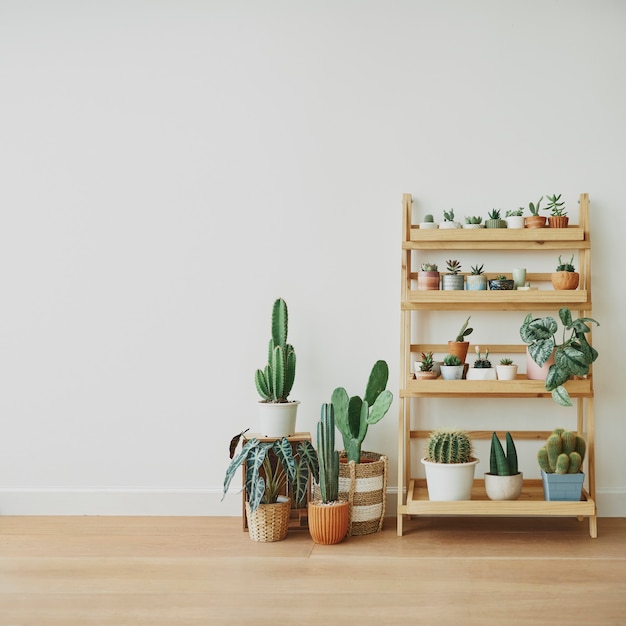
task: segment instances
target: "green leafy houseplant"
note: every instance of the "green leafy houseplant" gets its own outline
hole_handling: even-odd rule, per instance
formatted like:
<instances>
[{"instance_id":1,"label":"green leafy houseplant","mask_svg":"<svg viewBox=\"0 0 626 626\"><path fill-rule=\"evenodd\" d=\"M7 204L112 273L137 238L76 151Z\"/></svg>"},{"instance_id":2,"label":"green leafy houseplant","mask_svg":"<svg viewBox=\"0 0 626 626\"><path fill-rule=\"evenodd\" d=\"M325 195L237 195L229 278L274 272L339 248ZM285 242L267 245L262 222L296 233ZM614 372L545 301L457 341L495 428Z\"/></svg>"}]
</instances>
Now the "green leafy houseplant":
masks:
<instances>
[{"instance_id":1,"label":"green leafy houseplant","mask_svg":"<svg viewBox=\"0 0 626 626\"><path fill-rule=\"evenodd\" d=\"M547 195L548 206L544 209L550 211L553 217L563 217L567 215L567 213L564 209L564 202L559 200L561 199L561 194L557 195L555 194L551 196Z\"/></svg>"},{"instance_id":2,"label":"green leafy houseplant","mask_svg":"<svg viewBox=\"0 0 626 626\"><path fill-rule=\"evenodd\" d=\"M286 302L280 297L274 303L272 312L271 329L272 337L269 342L268 357L268 362L264 369L257 369L255 376L255 383L257 390L263 401L270 403L286 403L295 379L296 355L292 345L287 343L288 323L288 312Z\"/></svg>"},{"instance_id":3,"label":"green leafy houseplant","mask_svg":"<svg viewBox=\"0 0 626 626\"><path fill-rule=\"evenodd\" d=\"M596 320L584 317L573 319L571 312L568 308L560 308L559 317L564 328L561 343L557 343L556 336L558 328L558 323L553 317L533 318L531 314L527 315L520 329L520 335L523 341L527 343L530 356L537 365L542 366L550 357L554 351L555 363L550 366L546 379L546 390L552 392L553 399L559 404L565 406L571 406L571 400L567 391L563 385L572 376L584 376L588 374L592 363L598 358L598 352L588 343L587 334L591 332L591 324L600 325Z\"/></svg>"},{"instance_id":4,"label":"green leafy houseplant","mask_svg":"<svg viewBox=\"0 0 626 626\"><path fill-rule=\"evenodd\" d=\"M255 512L260 504L272 504L277 502L280 495L284 494L286 486L297 509L301 508L306 502L308 483L311 474L317 482L319 475L317 453L309 441L298 441L295 457L290 443L285 437L272 442L262 442L257 438L251 438L243 446L238 454L234 454L243 432L231 439L231 462L227 468L224 483L222 501L226 494L232 479L239 466L245 464L245 480L244 485L251 512Z\"/></svg>"},{"instance_id":5,"label":"green leafy houseplant","mask_svg":"<svg viewBox=\"0 0 626 626\"><path fill-rule=\"evenodd\" d=\"M331 399L335 415L336 425L342 436L345 450L349 461L360 462L362 444L366 436L369 426L375 424L382 419L389 409L393 399L392 393L385 389L389 375L387 362L380 360L374 364L367 383L365 395L363 399L358 396L349 397L344 387L337 388L333 391Z\"/></svg>"}]
</instances>

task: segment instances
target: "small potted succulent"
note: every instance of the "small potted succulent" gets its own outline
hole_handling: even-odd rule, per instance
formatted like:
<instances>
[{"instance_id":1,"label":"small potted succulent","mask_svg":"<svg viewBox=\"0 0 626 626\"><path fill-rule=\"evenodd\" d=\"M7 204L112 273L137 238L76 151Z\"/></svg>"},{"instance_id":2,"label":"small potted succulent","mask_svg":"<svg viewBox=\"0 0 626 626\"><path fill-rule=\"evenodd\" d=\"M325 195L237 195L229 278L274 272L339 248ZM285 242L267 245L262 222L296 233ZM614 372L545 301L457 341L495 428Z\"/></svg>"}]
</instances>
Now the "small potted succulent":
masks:
<instances>
[{"instance_id":1,"label":"small potted succulent","mask_svg":"<svg viewBox=\"0 0 626 626\"><path fill-rule=\"evenodd\" d=\"M484 264L479 265L471 266L470 274L467 275L466 280L466 286L467 290L487 290L487 279L483 269L484 268Z\"/></svg>"},{"instance_id":2,"label":"small potted succulent","mask_svg":"<svg viewBox=\"0 0 626 626\"><path fill-rule=\"evenodd\" d=\"M449 211L443 211L444 221L439 223L439 229L458 229L462 227L460 223L455 220L454 209L450 209Z\"/></svg>"},{"instance_id":3,"label":"small potted succulent","mask_svg":"<svg viewBox=\"0 0 626 626\"><path fill-rule=\"evenodd\" d=\"M464 276L459 273L461 269L461 263L457 260L447 260L446 263L448 273L442 276L442 290L464 290L465 283Z\"/></svg>"},{"instance_id":4,"label":"small potted succulent","mask_svg":"<svg viewBox=\"0 0 626 626\"><path fill-rule=\"evenodd\" d=\"M422 263L420 269L417 273L417 290L440 290L440 273L438 270L438 264Z\"/></svg>"},{"instance_id":5,"label":"small potted succulent","mask_svg":"<svg viewBox=\"0 0 626 626\"><path fill-rule=\"evenodd\" d=\"M557 195L547 196L548 205L545 210L549 210L551 214L548 218L548 223L550 228L568 228L569 218L564 208L564 202L560 200L561 198L561 194Z\"/></svg>"},{"instance_id":6,"label":"small potted succulent","mask_svg":"<svg viewBox=\"0 0 626 626\"><path fill-rule=\"evenodd\" d=\"M466 358L469 345L469 341L465 341L465 338L473 332L473 328L469 327L468 326L471 316L468 317L457 334L454 341L448 341L448 349L449 353L457 356L461 363L465 363Z\"/></svg>"},{"instance_id":7,"label":"small potted succulent","mask_svg":"<svg viewBox=\"0 0 626 626\"><path fill-rule=\"evenodd\" d=\"M519 208L514 210L507 210L505 216L507 224L507 228L512 229L522 229L525 227L525 223L523 215L524 210L523 206Z\"/></svg>"},{"instance_id":8,"label":"small potted succulent","mask_svg":"<svg viewBox=\"0 0 626 626\"><path fill-rule=\"evenodd\" d=\"M570 262L564 263L559 255L558 264L555 271L551 275L551 281L555 290L574 290L578 288L580 275L575 270L573 263L574 255L572 255Z\"/></svg>"},{"instance_id":9,"label":"small potted succulent","mask_svg":"<svg viewBox=\"0 0 626 626\"><path fill-rule=\"evenodd\" d=\"M434 222L434 219L432 214L428 214L424 216L424 221L419 223L419 228L423 230L428 229L437 229L439 225Z\"/></svg>"},{"instance_id":10,"label":"small potted succulent","mask_svg":"<svg viewBox=\"0 0 626 626\"><path fill-rule=\"evenodd\" d=\"M294 383L296 367L296 356L293 346L287 342L288 328L288 311L286 302L281 297L274 302L271 321L271 338L269 342L268 357L268 362L264 369L257 369L255 376L255 386L262 399L258 404L260 421L260 431L263 436L279 438L293 435L296 431L295 426L299 401L290 401L288 397Z\"/></svg>"},{"instance_id":11,"label":"small potted succulent","mask_svg":"<svg viewBox=\"0 0 626 626\"><path fill-rule=\"evenodd\" d=\"M447 501L470 500L472 491L475 468L479 460L474 457L472 444L469 434L465 430L451 429L440 429L432 432L428 440L426 455L421 461L425 468L429 499L433 501Z\"/></svg>"},{"instance_id":12,"label":"small potted succulent","mask_svg":"<svg viewBox=\"0 0 626 626\"><path fill-rule=\"evenodd\" d=\"M490 290L513 290L515 286L515 281L512 279L508 279L505 275L499 274L495 278L488 281Z\"/></svg>"},{"instance_id":13,"label":"small potted succulent","mask_svg":"<svg viewBox=\"0 0 626 626\"><path fill-rule=\"evenodd\" d=\"M517 376L518 365L513 362L513 360L507 357L500 358L500 363L496 365L496 372L498 380L515 380Z\"/></svg>"},{"instance_id":14,"label":"small potted succulent","mask_svg":"<svg viewBox=\"0 0 626 626\"><path fill-rule=\"evenodd\" d=\"M289 440L284 437L272 442L262 442L256 437L248 439L236 456L235 451L246 430L231 439L230 450L231 461L226 471L222 500L226 494L237 469L241 466L245 467L245 478L244 487L246 495L245 508L251 540L262 542L280 541L286 537L292 501L285 493L292 494L294 508L305 507L308 494L310 474L317 475L318 469L317 453L309 441L298 441L295 455Z\"/></svg>"},{"instance_id":15,"label":"small potted succulent","mask_svg":"<svg viewBox=\"0 0 626 626\"><path fill-rule=\"evenodd\" d=\"M498 209L492 209L488 214L488 218L485 223L486 229L501 228L507 228L507 222L501 218L501 211Z\"/></svg>"},{"instance_id":16,"label":"small potted succulent","mask_svg":"<svg viewBox=\"0 0 626 626\"><path fill-rule=\"evenodd\" d=\"M432 351L424 353L424 352L421 353L421 361L416 364L418 368L415 372L414 378L418 380L433 380L438 377L440 370L440 365L435 363Z\"/></svg>"},{"instance_id":17,"label":"small potted succulent","mask_svg":"<svg viewBox=\"0 0 626 626\"><path fill-rule=\"evenodd\" d=\"M532 201L529 204L529 208L530 216L525 218L525 224L526 228L541 228L545 227L546 221L546 217L538 215L540 210L547 210L540 207L541 202L543 199L543 195L535 205Z\"/></svg>"},{"instance_id":18,"label":"small potted succulent","mask_svg":"<svg viewBox=\"0 0 626 626\"><path fill-rule=\"evenodd\" d=\"M506 431L506 454L496 432L492 432L490 456L490 471L484 475L487 496L492 500L515 500L519 498L523 485L523 475L518 469L518 460L517 453L513 439L510 433Z\"/></svg>"},{"instance_id":19,"label":"small potted succulent","mask_svg":"<svg viewBox=\"0 0 626 626\"><path fill-rule=\"evenodd\" d=\"M466 376L467 380L496 380L496 371L493 367L489 358L489 351L487 348L484 358L481 354L481 347L476 345L475 350L477 357L472 366L468 370Z\"/></svg>"},{"instance_id":20,"label":"small potted succulent","mask_svg":"<svg viewBox=\"0 0 626 626\"><path fill-rule=\"evenodd\" d=\"M453 354L447 354L444 358L440 366L441 376L443 380L462 380L465 366L458 356Z\"/></svg>"},{"instance_id":21,"label":"small potted succulent","mask_svg":"<svg viewBox=\"0 0 626 626\"><path fill-rule=\"evenodd\" d=\"M465 222L462 227L465 229L476 229L485 228L485 224L482 223L482 216L465 216Z\"/></svg>"},{"instance_id":22,"label":"small potted succulent","mask_svg":"<svg viewBox=\"0 0 626 626\"><path fill-rule=\"evenodd\" d=\"M587 335L591 330L591 324L600 325L597 321L591 318L583 317L573 319L570 309L564 307L559 310L559 317L564 328L561 343L557 344L555 337L559 325L553 317L533 318L531 314L527 315L520 329L520 337L528 344L527 353L528 360L533 362L540 367L550 364L546 373L545 382L546 390L551 392L554 401L563 406L571 406L571 399L563 384L573 376L583 377L588 374L592 364L598 358L598 352L588 342ZM530 369L530 363L527 363L527 377Z\"/></svg>"},{"instance_id":23,"label":"small potted succulent","mask_svg":"<svg viewBox=\"0 0 626 626\"><path fill-rule=\"evenodd\" d=\"M553 501L579 501L581 498L584 475L582 468L586 450L586 443L583 437L575 432L557 428L548 438L545 444L538 452L537 457L541 472L545 499Z\"/></svg>"}]
</instances>

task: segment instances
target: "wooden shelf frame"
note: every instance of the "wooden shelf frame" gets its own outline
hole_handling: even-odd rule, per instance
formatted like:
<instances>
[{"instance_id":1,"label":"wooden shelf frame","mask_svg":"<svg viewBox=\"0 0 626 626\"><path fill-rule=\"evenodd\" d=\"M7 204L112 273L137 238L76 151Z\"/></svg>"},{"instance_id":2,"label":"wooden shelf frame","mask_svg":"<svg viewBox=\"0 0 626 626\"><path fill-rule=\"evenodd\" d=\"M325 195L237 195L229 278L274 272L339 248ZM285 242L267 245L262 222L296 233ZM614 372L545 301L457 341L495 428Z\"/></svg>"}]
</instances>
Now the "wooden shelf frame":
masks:
<instances>
[{"instance_id":1,"label":"wooden shelf frame","mask_svg":"<svg viewBox=\"0 0 626 626\"><path fill-rule=\"evenodd\" d=\"M589 519L590 537L597 537L597 509L595 500L594 403L593 375L567 382L566 386L576 408L576 430L585 434L587 442L585 488L580 502L557 502L544 500L541 480L525 479L521 497L514 501L492 501L487 498L483 480L475 479L471 500L458 502L433 502L429 501L425 479L410 477L412 440L427 438L429 431L411 427L411 405L414 398L535 398L554 402L543 381L528 380L522 373L514 381L475 381L413 380L410 365L422 351L447 352L447 344L411 343L411 329L419 316L432 312L451 310L476 311L555 311L566 306L581 316L592 317L589 211L589 197L586 193L580 195L579 224L563 229L449 229L420 230L412 219L413 197L409 194L403 194L402 205L403 225L401 281L401 348L398 438L398 504L397 533L401 537L405 518L418 515L440 515L573 516ZM580 281L579 289L567 292L548 289L524 291L419 291L414 288L418 269L412 267L412 253L417 250L500 250L509 252L576 251ZM543 441L551 431L521 430L511 432L515 439ZM491 353L523 353L527 349L524 344L490 344ZM528 274L530 281L549 282L549 273ZM492 431L469 431L473 439L489 439Z\"/></svg>"}]
</instances>

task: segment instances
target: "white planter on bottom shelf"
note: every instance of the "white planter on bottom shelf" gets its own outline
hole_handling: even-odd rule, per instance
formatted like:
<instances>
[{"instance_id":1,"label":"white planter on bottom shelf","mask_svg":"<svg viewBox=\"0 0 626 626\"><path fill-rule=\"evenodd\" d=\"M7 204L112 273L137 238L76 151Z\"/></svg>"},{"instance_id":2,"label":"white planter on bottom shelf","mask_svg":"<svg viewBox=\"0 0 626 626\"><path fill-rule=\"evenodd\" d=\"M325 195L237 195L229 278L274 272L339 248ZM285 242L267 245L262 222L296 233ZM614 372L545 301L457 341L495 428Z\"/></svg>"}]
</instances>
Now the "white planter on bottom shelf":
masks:
<instances>
[{"instance_id":1,"label":"white planter on bottom shelf","mask_svg":"<svg viewBox=\"0 0 626 626\"><path fill-rule=\"evenodd\" d=\"M299 401L291 401L283 403L261 402L258 403L259 419L259 432L262 436L276 438L288 437L294 435L296 431L296 420Z\"/></svg>"},{"instance_id":2,"label":"white planter on bottom shelf","mask_svg":"<svg viewBox=\"0 0 626 626\"><path fill-rule=\"evenodd\" d=\"M490 500L517 500L521 494L523 485L523 475L520 471L519 473L511 476L503 476L487 473L484 474L486 493Z\"/></svg>"},{"instance_id":3,"label":"white planter on bottom shelf","mask_svg":"<svg viewBox=\"0 0 626 626\"><path fill-rule=\"evenodd\" d=\"M470 500L474 477L475 468L479 461L478 458L468 463L454 463L450 464L429 462L423 457L421 460L425 467L426 477L428 490L429 500L434 501L449 501Z\"/></svg>"}]
</instances>

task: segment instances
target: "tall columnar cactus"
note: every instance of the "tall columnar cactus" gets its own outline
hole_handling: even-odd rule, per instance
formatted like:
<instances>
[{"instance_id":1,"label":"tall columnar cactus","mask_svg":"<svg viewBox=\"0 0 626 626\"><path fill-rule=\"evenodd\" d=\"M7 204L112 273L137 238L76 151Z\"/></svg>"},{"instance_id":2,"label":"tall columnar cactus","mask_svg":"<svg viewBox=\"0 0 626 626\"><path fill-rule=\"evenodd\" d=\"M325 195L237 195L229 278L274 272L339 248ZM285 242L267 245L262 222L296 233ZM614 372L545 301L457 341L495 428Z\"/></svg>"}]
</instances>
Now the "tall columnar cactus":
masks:
<instances>
[{"instance_id":1,"label":"tall columnar cactus","mask_svg":"<svg viewBox=\"0 0 626 626\"><path fill-rule=\"evenodd\" d=\"M339 453L335 448L335 421L333 405L330 403L324 403L321 408L321 415L320 420L317 425L317 436L319 471L319 482L322 500L325 503L333 502L338 500L339 482Z\"/></svg>"},{"instance_id":2,"label":"tall columnar cactus","mask_svg":"<svg viewBox=\"0 0 626 626\"><path fill-rule=\"evenodd\" d=\"M287 343L288 323L288 312L286 302L280 298L275 301L273 306L271 327L272 337L269 343L268 356L268 363L263 370L257 369L255 376L255 383L258 392L265 402L282 403L287 402L295 379L296 356L292 345Z\"/></svg>"},{"instance_id":3,"label":"tall columnar cactus","mask_svg":"<svg viewBox=\"0 0 626 626\"><path fill-rule=\"evenodd\" d=\"M373 367L367 385L364 400L357 396L349 398L345 388L335 388L331 399L334 410L337 428L342 435L344 447L349 461L360 462L361 452L361 447L369 426L375 424L382 419L387 412L393 400L393 396L391 392L385 389L388 378L388 365L384 360L378 360Z\"/></svg>"},{"instance_id":4,"label":"tall columnar cactus","mask_svg":"<svg viewBox=\"0 0 626 626\"><path fill-rule=\"evenodd\" d=\"M518 458L514 442L509 432L506 432L506 454L499 439L494 431L492 434L490 457L490 474L502 476L512 476L518 474Z\"/></svg>"},{"instance_id":5,"label":"tall columnar cactus","mask_svg":"<svg viewBox=\"0 0 626 626\"><path fill-rule=\"evenodd\" d=\"M471 462L473 451L470 437L467 431L451 429L441 429L432 432L429 437L427 449L427 460L436 463L454 464Z\"/></svg>"},{"instance_id":6,"label":"tall columnar cactus","mask_svg":"<svg viewBox=\"0 0 626 626\"><path fill-rule=\"evenodd\" d=\"M540 448L537 454L538 462L542 470L547 473L571 474L578 473L581 469L586 450L586 443L583 437L572 431L568 431L563 429L556 429L548 438L544 446Z\"/></svg>"}]
</instances>

